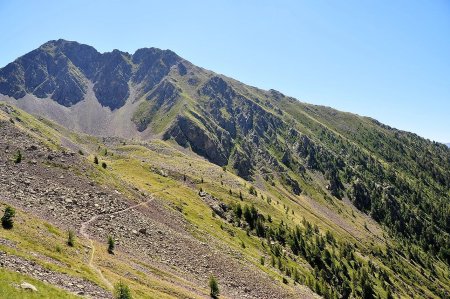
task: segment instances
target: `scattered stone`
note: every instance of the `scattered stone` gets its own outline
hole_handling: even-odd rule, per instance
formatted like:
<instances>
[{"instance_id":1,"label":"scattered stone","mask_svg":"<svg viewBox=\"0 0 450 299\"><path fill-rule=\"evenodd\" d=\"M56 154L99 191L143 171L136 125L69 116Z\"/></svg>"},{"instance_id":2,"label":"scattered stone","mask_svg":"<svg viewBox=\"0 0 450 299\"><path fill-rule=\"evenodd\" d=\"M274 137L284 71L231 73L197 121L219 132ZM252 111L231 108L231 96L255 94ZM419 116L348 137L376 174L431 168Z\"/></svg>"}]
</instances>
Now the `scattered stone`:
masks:
<instances>
[{"instance_id":1,"label":"scattered stone","mask_svg":"<svg viewBox=\"0 0 450 299\"><path fill-rule=\"evenodd\" d=\"M22 282L20 286L23 289L28 290L33 292L37 292L38 291L36 287L35 286L31 284L26 282Z\"/></svg>"},{"instance_id":2,"label":"scattered stone","mask_svg":"<svg viewBox=\"0 0 450 299\"><path fill-rule=\"evenodd\" d=\"M56 286L72 293L77 293L80 291L91 298L106 299L111 299L112 297L111 293L95 284L82 278L70 276L66 274L53 271L43 267L36 262L28 260L18 256L13 255L0 251L0 256L1 266L16 272L28 275L43 282ZM17 287L33 292L37 292L38 290L35 286L27 282L23 282Z\"/></svg>"}]
</instances>

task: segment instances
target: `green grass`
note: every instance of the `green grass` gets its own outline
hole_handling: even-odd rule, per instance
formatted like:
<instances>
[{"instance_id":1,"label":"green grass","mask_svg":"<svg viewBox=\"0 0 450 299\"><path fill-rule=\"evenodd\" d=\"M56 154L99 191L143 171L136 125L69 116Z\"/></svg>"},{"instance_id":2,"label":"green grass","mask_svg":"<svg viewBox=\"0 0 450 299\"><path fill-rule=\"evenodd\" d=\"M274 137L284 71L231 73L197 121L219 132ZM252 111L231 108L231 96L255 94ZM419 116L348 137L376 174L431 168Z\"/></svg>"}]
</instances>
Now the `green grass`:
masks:
<instances>
[{"instance_id":1,"label":"green grass","mask_svg":"<svg viewBox=\"0 0 450 299\"><path fill-rule=\"evenodd\" d=\"M4 268L0 268L0 298L11 299L36 299L43 298L41 299L56 298L65 298L70 299L81 298L65 291L27 276L14 272L8 270ZM19 286L22 282L26 282L32 284L37 288L38 292L33 292L29 290L24 290Z\"/></svg>"},{"instance_id":2,"label":"green grass","mask_svg":"<svg viewBox=\"0 0 450 299\"><path fill-rule=\"evenodd\" d=\"M57 131L51 127L40 121L31 115L23 111L13 107L13 112L9 116L1 110L0 114L3 119L11 118L15 120L16 127L27 132L31 137L37 139L43 143L50 148L56 150L61 149L60 144L60 140L61 134ZM5 105L4 103L0 103L0 105Z\"/></svg>"},{"instance_id":3,"label":"green grass","mask_svg":"<svg viewBox=\"0 0 450 299\"><path fill-rule=\"evenodd\" d=\"M13 229L9 230L2 230L2 237L11 241L17 244L17 248L0 245L0 249L10 254L16 255L34 261L44 267L57 272L65 273L72 276L84 278L100 285L102 285L101 281L85 262L87 255L84 251L83 247L87 245L85 240L78 238L75 247L71 247L67 246L67 232L49 223L22 211L16 208L15 224ZM0 210L3 211L5 206L0 201ZM48 261L47 257L56 262Z\"/></svg>"}]
</instances>

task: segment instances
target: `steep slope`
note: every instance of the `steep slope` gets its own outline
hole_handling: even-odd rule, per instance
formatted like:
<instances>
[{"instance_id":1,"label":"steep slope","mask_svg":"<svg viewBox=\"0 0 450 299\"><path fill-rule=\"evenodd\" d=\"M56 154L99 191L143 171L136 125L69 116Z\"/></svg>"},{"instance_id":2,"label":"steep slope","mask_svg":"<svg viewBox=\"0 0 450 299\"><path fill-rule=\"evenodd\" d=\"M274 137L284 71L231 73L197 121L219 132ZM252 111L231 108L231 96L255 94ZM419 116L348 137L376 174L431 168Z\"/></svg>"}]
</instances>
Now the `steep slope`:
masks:
<instances>
[{"instance_id":1,"label":"steep slope","mask_svg":"<svg viewBox=\"0 0 450 299\"><path fill-rule=\"evenodd\" d=\"M109 145L125 159L137 158L124 164L113 159L109 163L119 163L108 172L134 184L133 179L141 170L139 164L130 175L131 162L150 161L161 169L170 169L175 181L195 171L190 166L179 170L190 158L182 159L173 167L171 160L181 152L189 158L194 152L226 170L226 175L237 175L249 182L229 185L214 172L198 173L190 187L195 189L201 186L198 180L221 182L220 186L212 185L207 187L222 190L213 196L235 211L237 190L245 196L250 183L251 199L262 195L263 201L250 200L258 209L249 212L245 221L234 222L235 216L224 216L234 228L243 226L253 238L267 238L270 255L280 270L291 275L299 260L304 262L299 281L325 297L373 294L386 295L388 290L406 296L448 296L448 280L445 276L450 262L450 150L442 144L430 142L415 135L388 127L372 119L300 102L274 90L264 91L192 65L172 52L155 49L142 49L131 55L117 50L101 54L91 47L60 40L47 43L0 70L0 91L2 99L35 114L47 117L68 128L91 134L141 140L145 148L123 147L114 138ZM321 237L328 230L355 245L351 250L343 243L322 244ZM154 161L147 159L156 145L171 153ZM224 214L209 198L210 192L202 196L216 214ZM363 257L377 260L374 265L355 258L353 250ZM267 215L283 222L272 225ZM305 223L297 216L289 217L289 212L306 217ZM318 224L317 230L310 230L308 223ZM287 255L279 256L285 246L289 247ZM178 190L172 199L184 196ZM190 219L202 228L202 221ZM387 279L396 274L398 281ZM373 283L369 288L362 280ZM143 183L141 189L152 188ZM185 193L197 197L192 190ZM267 256L267 248L259 249ZM396 268L409 269L399 273ZM216 233L203 227L210 234Z\"/></svg>"}]
</instances>

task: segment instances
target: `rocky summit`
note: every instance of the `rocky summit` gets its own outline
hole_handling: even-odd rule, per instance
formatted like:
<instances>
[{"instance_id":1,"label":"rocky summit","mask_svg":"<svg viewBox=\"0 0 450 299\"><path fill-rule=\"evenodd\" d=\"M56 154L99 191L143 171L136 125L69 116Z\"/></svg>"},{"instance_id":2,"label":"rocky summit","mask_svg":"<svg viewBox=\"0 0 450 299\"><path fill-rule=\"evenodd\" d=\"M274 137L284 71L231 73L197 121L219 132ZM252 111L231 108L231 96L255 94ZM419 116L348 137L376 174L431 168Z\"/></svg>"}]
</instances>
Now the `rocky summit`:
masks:
<instances>
[{"instance_id":1,"label":"rocky summit","mask_svg":"<svg viewBox=\"0 0 450 299\"><path fill-rule=\"evenodd\" d=\"M446 146L385 125L373 119L303 102L274 90L262 90L194 65L168 49L142 48L131 54L117 50L101 54L91 46L63 40L48 42L0 69L0 217L0 281L0 298L26 298L37 295L41 298L114 298L118 289L134 298L205 298L218 295L225 298L450 298L450 149Z\"/></svg>"}]
</instances>

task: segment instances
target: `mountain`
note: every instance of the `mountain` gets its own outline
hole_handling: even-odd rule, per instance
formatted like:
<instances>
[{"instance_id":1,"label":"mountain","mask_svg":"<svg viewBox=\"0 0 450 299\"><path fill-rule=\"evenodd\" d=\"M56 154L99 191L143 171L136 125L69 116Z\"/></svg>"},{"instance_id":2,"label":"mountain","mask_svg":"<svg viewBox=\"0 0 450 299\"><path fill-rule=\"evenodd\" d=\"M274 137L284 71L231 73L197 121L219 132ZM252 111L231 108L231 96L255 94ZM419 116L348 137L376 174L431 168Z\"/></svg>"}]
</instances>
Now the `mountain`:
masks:
<instances>
[{"instance_id":1,"label":"mountain","mask_svg":"<svg viewBox=\"0 0 450 299\"><path fill-rule=\"evenodd\" d=\"M7 189L0 193L0 198L20 209L22 217L35 217L60 231L71 228L78 232L84 244L105 240L109 234L118 237L119 258L99 256L93 273L80 271L104 291L111 280L125 279L139 297L139 290L176 297L205 295L205 282L211 273L217 276L225 297L286 298L314 296L313 292L327 298L344 297L384 298L391 294L405 297L448 297L450 293L449 269L450 259L450 150L445 146L387 126L373 119L301 102L274 90L262 90L193 65L169 50L141 49L132 54L115 50L109 53L100 53L90 46L63 40L49 42L0 69L0 99L9 104L3 106L2 145L9 155L23 149L29 155L28 164L15 165L10 158L4 158L7 185L20 180L20 188L29 198ZM38 186L31 191L18 175L29 167L49 177L31 176ZM47 203L44 184L51 181L56 180L52 190L65 190L63 195ZM121 211L137 203L140 212L132 217ZM148 279L154 271L163 271L155 278L158 286L148 287ZM139 279L122 276L124 266ZM95 156L106 162L104 167L91 163ZM92 206L84 193L97 195ZM28 150L36 141L40 144L37 153ZM144 204L149 197L157 199L155 206ZM90 218L95 220L96 228L88 228ZM101 213L111 217L111 222L100 218ZM59 256L67 263L74 263L66 256ZM46 152L58 159L48 161ZM137 264L125 264L126 257ZM94 273L106 275L106 282ZM48 256L47 248L38 254ZM55 178L64 177L62 184ZM151 237L141 231L151 231ZM76 256L81 264L84 257Z\"/></svg>"}]
</instances>

